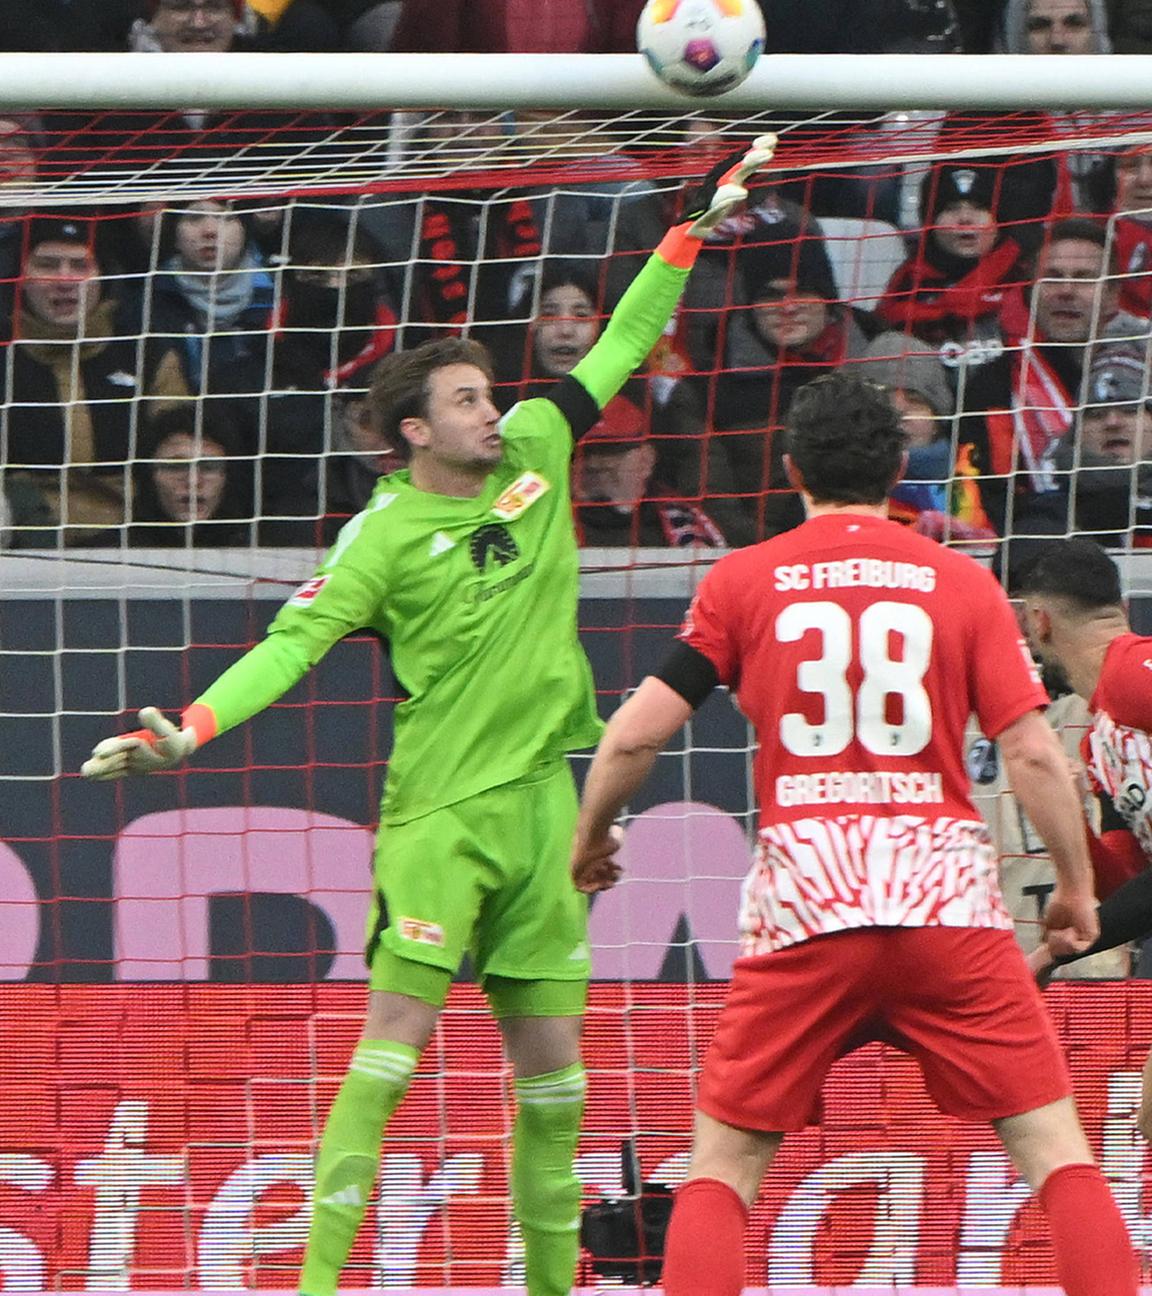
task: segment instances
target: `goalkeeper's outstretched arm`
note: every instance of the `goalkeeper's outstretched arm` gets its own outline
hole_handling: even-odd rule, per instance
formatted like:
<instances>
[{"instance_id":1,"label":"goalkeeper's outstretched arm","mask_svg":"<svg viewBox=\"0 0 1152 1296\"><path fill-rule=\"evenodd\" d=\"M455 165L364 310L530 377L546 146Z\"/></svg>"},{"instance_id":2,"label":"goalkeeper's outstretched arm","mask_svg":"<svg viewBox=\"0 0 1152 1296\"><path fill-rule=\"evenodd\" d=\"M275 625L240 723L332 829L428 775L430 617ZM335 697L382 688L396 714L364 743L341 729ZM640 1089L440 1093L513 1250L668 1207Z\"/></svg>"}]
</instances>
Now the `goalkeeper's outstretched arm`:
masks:
<instances>
[{"instance_id":1,"label":"goalkeeper's outstretched arm","mask_svg":"<svg viewBox=\"0 0 1152 1296\"><path fill-rule=\"evenodd\" d=\"M182 713L179 725L173 723L154 707L144 707L138 714L142 729L100 741L80 770L85 777L100 781L169 769L182 762L212 738L254 716L289 691L337 641L369 624L380 595L354 566L339 563L340 547L336 546L319 575L304 585L279 612L266 637L224 672Z\"/></svg>"},{"instance_id":2,"label":"goalkeeper's outstretched arm","mask_svg":"<svg viewBox=\"0 0 1152 1296\"><path fill-rule=\"evenodd\" d=\"M720 161L682 206L679 222L672 227L621 298L602 336L569 375L581 384L601 411L654 348L674 311L702 243L709 233L747 199L747 179L772 159L776 144L776 136L762 135L747 149ZM588 428L576 428L577 435Z\"/></svg>"}]
</instances>

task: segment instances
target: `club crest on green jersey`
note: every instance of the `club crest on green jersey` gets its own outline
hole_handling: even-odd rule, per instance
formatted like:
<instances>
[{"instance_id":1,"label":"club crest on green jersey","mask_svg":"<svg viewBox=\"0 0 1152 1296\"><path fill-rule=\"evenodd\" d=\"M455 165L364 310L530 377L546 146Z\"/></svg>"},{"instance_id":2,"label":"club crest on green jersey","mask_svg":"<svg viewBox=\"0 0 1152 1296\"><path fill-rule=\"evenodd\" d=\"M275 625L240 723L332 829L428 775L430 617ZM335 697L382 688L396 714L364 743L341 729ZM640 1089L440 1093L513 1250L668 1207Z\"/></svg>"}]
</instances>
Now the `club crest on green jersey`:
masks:
<instances>
[{"instance_id":1,"label":"club crest on green jersey","mask_svg":"<svg viewBox=\"0 0 1152 1296\"><path fill-rule=\"evenodd\" d=\"M519 549L510 532L500 524L486 524L472 534L469 544L471 558L478 571L484 572L491 561L502 567L515 560L519 555Z\"/></svg>"},{"instance_id":2,"label":"club crest on green jersey","mask_svg":"<svg viewBox=\"0 0 1152 1296\"><path fill-rule=\"evenodd\" d=\"M543 477L532 471L526 471L518 477L498 496L493 505L491 511L496 517L506 521L518 517L551 488L551 484Z\"/></svg>"}]
</instances>

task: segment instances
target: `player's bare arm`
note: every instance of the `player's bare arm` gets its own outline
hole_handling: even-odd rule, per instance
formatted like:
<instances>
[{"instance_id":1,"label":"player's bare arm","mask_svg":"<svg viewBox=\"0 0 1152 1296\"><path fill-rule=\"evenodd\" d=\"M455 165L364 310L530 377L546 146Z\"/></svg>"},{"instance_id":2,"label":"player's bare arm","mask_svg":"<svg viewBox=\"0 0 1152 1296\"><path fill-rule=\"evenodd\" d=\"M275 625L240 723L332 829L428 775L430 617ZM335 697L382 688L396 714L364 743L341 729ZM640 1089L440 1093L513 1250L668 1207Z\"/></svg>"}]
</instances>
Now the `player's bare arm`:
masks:
<instances>
[{"instance_id":1,"label":"player's bare arm","mask_svg":"<svg viewBox=\"0 0 1152 1296\"><path fill-rule=\"evenodd\" d=\"M1099 933L1091 862L1087 847L1080 799L1066 756L1053 730L1038 711L1030 711L1008 726L998 737L1010 782L1023 809L1044 841L1056 869L1057 883L1044 915L1048 949L1056 955L1086 950Z\"/></svg>"},{"instance_id":2,"label":"player's bare arm","mask_svg":"<svg viewBox=\"0 0 1152 1296\"><path fill-rule=\"evenodd\" d=\"M614 857L623 837L614 823L624 805L643 785L661 751L692 714L693 708L683 697L661 680L650 675L610 719L585 781L572 858L572 877L579 891L594 892L610 888L619 880L621 869Z\"/></svg>"}]
</instances>

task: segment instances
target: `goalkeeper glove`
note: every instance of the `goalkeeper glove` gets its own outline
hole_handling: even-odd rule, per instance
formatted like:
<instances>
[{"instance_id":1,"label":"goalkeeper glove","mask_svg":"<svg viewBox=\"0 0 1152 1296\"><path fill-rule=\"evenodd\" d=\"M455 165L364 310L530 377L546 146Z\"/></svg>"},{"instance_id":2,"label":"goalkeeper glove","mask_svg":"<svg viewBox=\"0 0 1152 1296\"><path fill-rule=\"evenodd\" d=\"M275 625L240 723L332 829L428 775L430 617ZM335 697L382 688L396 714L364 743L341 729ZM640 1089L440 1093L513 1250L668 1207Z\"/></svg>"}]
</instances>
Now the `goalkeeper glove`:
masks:
<instances>
[{"instance_id":1,"label":"goalkeeper glove","mask_svg":"<svg viewBox=\"0 0 1152 1296\"><path fill-rule=\"evenodd\" d=\"M90 758L80 768L84 777L97 781L118 779L131 774L145 774L172 768L192 754L199 744L196 731L193 727L178 728L154 707L146 707L139 711L139 719L144 728L127 734L102 740L93 750Z\"/></svg>"},{"instance_id":2,"label":"goalkeeper glove","mask_svg":"<svg viewBox=\"0 0 1152 1296\"><path fill-rule=\"evenodd\" d=\"M681 223L691 222L687 232L690 237L703 240L747 199L746 183L755 172L767 164L774 155L778 139L773 133L757 137L750 148L721 159L683 203L678 218Z\"/></svg>"}]
</instances>

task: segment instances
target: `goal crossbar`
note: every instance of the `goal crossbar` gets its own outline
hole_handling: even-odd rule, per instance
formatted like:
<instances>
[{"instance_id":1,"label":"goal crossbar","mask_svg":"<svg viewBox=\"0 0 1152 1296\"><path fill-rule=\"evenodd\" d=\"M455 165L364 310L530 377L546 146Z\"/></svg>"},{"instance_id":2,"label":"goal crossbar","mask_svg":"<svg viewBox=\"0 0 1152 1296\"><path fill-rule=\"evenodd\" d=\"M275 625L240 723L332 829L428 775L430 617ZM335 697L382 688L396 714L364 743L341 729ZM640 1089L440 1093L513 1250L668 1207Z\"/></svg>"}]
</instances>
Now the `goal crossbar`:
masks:
<instances>
[{"instance_id":1,"label":"goal crossbar","mask_svg":"<svg viewBox=\"0 0 1152 1296\"><path fill-rule=\"evenodd\" d=\"M270 54L231 52L223 55L98 53L0 54L0 109L101 108L253 108L369 110L375 108L542 108L691 109L702 104L666 89L634 55L299 53ZM940 108L970 110L1148 108L1152 56L767 55L741 87L704 102L735 111L858 109L896 110Z\"/></svg>"}]
</instances>

